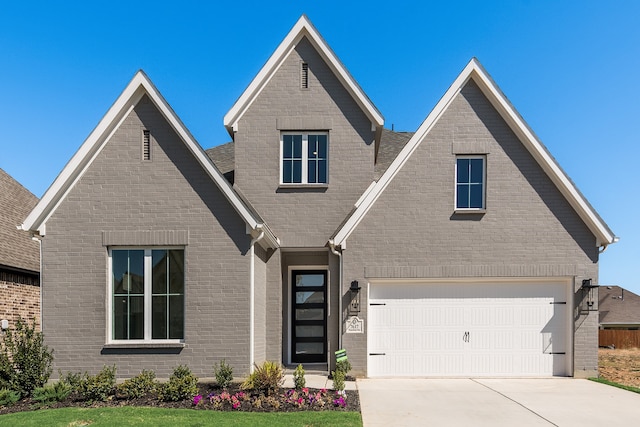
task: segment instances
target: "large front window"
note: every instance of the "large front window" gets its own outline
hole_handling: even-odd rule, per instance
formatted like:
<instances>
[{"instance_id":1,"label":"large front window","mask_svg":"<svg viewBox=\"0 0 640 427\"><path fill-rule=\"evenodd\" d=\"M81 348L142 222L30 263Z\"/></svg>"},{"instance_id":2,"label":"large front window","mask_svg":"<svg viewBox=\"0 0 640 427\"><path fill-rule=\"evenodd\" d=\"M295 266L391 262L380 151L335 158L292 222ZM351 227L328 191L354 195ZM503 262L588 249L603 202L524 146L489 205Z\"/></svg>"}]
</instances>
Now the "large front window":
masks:
<instances>
[{"instance_id":1,"label":"large front window","mask_svg":"<svg viewBox=\"0 0 640 427\"><path fill-rule=\"evenodd\" d=\"M328 133L295 133L283 133L281 136L281 184L324 184L328 183Z\"/></svg>"},{"instance_id":2,"label":"large front window","mask_svg":"<svg viewBox=\"0 0 640 427\"><path fill-rule=\"evenodd\" d=\"M110 254L111 280L111 339L116 341L121 340L137 340L141 341L162 340L180 340L184 338L184 249L111 249Z\"/></svg>"}]
</instances>

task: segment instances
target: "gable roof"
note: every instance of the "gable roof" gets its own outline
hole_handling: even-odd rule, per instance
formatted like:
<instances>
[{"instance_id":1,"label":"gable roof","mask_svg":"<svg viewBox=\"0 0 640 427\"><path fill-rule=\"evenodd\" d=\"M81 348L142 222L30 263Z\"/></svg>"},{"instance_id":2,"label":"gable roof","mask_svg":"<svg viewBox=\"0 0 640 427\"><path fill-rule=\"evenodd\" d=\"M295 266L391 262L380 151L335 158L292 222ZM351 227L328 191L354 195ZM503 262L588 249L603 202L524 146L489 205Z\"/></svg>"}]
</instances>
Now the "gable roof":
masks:
<instances>
[{"instance_id":1,"label":"gable roof","mask_svg":"<svg viewBox=\"0 0 640 427\"><path fill-rule=\"evenodd\" d=\"M39 243L32 240L29 234L17 228L24 218L37 203L39 199L0 168L0 266L38 272L40 268Z\"/></svg>"},{"instance_id":2,"label":"gable roof","mask_svg":"<svg viewBox=\"0 0 640 427\"><path fill-rule=\"evenodd\" d=\"M618 286L599 286L599 323L602 325L640 325L640 296L630 291L624 289Z\"/></svg>"},{"instance_id":3,"label":"gable roof","mask_svg":"<svg viewBox=\"0 0 640 427\"><path fill-rule=\"evenodd\" d=\"M47 220L74 185L82 176L119 126L146 93L153 103L238 213L252 230L265 232L265 239L272 248L278 245L278 240L257 214L235 191L215 166L144 72L140 69L105 115L64 168L22 224L22 229L37 232L42 236L46 233L45 224Z\"/></svg>"},{"instance_id":4,"label":"gable roof","mask_svg":"<svg viewBox=\"0 0 640 427\"><path fill-rule=\"evenodd\" d=\"M501 91L476 58L472 58L463 70L385 172L372 188L367 189L348 218L340 227L329 242L333 245L344 247L348 238L381 194L421 143L447 109L449 105L470 79L472 79L545 172L581 218L596 238L596 245L604 247L619 240L570 179Z\"/></svg>"},{"instance_id":5,"label":"gable roof","mask_svg":"<svg viewBox=\"0 0 640 427\"><path fill-rule=\"evenodd\" d=\"M306 15L302 15L259 72L224 117L224 124L231 136L240 119L280 67L291 52L303 37L307 38L339 80L371 121L375 131L381 131L384 123L384 118L323 39L307 17Z\"/></svg>"}]
</instances>

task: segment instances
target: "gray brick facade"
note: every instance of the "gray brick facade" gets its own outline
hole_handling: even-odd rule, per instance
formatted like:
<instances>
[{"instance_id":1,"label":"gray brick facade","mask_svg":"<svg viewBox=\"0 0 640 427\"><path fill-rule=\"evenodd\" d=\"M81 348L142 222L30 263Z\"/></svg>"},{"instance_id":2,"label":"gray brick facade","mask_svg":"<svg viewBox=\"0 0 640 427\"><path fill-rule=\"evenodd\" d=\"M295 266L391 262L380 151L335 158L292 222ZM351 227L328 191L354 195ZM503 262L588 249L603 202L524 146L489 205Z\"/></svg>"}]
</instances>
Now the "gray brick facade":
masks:
<instances>
[{"instance_id":1,"label":"gray brick facade","mask_svg":"<svg viewBox=\"0 0 640 427\"><path fill-rule=\"evenodd\" d=\"M348 237L336 256L328 245L358 209L354 205L375 180L379 179L398 153L415 141L410 134L387 131L395 145L379 147L381 131L335 70L343 65L329 62L316 48L322 40L309 40L309 31L293 46L233 124L233 149L209 151L209 156L224 155L219 164L234 187L221 185L196 156L149 90L122 121L79 177L51 210L42 240L43 326L47 344L55 350L54 370L96 372L104 365L117 364L119 377L129 377L150 368L162 379L178 364L186 364L200 377L211 377L213 364L225 358L239 378L249 372L251 340L250 276L254 277L253 359L257 364L269 359L290 363L292 317L291 269L327 269L326 327L329 357L342 346L347 350L356 375L367 374L367 294L369 282L382 279L560 279L573 285L573 296L567 304L573 328L573 375L590 376L597 372L597 312L580 312L582 279L591 278L597 284L599 254L596 235L499 112L471 78L453 99ZM183 345L115 345L109 342L108 249L129 247L179 247L185 249L185 333ZM325 186L284 186L280 184L280 136L283 131L323 131L329 134L329 180ZM486 210L477 214L454 211L456 158L456 154L486 156ZM246 201L246 208L280 239L269 250L257 244L252 248L248 222L226 190ZM364 319L365 333L346 334L343 330L350 300L349 284L356 279L362 287L360 318ZM151 131L151 160L143 160L143 130ZM300 86L301 62L308 64L308 89Z\"/></svg>"}]
</instances>

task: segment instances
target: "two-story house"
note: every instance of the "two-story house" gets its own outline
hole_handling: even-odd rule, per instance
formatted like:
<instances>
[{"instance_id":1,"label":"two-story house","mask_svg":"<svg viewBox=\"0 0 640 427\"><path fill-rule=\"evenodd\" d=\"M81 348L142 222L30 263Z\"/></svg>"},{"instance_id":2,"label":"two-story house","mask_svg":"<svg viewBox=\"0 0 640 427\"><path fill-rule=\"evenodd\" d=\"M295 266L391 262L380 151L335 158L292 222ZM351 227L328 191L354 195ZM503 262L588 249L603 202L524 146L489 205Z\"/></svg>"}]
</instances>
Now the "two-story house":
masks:
<instances>
[{"instance_id":1,"label":"two-story house","mask_svg":"<svg viewBox=\"0 0 640 427\"><path fill-rule=\"evenodd\" d=\"M471 60L414 134L385 130L383 117L309 21L302 16L223 119L233 142L204 152L144 72L138 72L22 225L41 239L43 258L43 325L47 343L55 349L56 370L93 370L116 363L119 375L128 377L148 368L165 378L177 364L188 364L198 376L211 376L213 362L225 358L240 376L265 359L330 370L335 350L345 348L357 376L587 376L597 371L598 317L590 300L589 285L597 283L599 251L617 240L477 61Z\"/></svg>"}]
</instances>

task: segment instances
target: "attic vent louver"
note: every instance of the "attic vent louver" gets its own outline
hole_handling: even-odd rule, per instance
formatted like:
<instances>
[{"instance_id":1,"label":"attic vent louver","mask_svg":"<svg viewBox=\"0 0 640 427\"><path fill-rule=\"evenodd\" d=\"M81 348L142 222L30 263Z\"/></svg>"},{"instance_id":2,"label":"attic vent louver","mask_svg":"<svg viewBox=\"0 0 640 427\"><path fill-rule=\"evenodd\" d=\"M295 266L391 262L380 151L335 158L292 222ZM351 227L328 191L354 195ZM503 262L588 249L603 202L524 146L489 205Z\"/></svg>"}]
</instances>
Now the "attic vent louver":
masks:
<instances>
[{"instance_id":1,"label":"attic vent louver","mask_svg":"<svg viewBox=\"0 0 640 427\"><path fill-rule=\"evenodd\" d=\"M150 150L151 152L150 141L150 131L148 130L143 130L143 141L142 154L143 160L151 160L151 155Z\"/></svg>"},{"instance_id":2,"label":"attic vent louver","mask_svg":"<svg viewBox=\"0 0 640 427\"><path fill-rule=\"evenodd\" d=\"M308 89L308 64L303 62L302 64L301 62L301 88L306 89Z\"/></svg>"}]
</instances>

